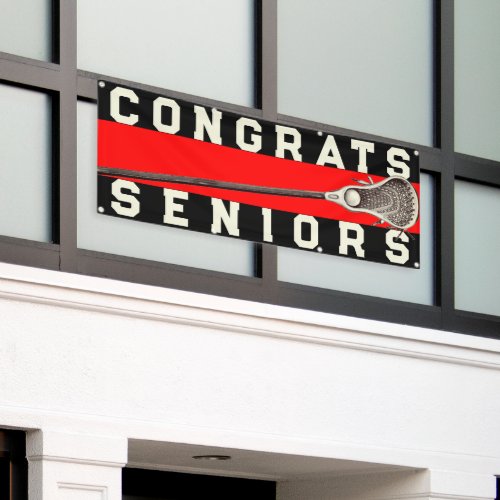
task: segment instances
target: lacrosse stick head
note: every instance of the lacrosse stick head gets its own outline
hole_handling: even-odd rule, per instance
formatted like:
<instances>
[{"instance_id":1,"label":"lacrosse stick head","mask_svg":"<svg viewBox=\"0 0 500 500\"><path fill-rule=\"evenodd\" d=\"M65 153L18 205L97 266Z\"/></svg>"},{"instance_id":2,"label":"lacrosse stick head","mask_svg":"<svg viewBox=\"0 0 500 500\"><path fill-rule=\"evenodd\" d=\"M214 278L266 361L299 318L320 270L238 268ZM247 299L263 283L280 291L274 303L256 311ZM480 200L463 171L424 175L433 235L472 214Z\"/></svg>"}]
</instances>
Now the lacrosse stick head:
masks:
<instances>
[{"instance_id":1,"label":"lacrosse stick head","mask_svg":"<svg viewBox=\"0 0 500 500\"><path fill-rule=\"evenodd\" d=\"M410 228L416 223L419 213L419 203L417 194L412 184L402 177L398 176L393 176L376 183L365 185L349 185L335 191L328 192L324 195L327 200L338 204L351 211L367 213L372 215L395 228L403 231Z\"/></svg>"}]
</instances>

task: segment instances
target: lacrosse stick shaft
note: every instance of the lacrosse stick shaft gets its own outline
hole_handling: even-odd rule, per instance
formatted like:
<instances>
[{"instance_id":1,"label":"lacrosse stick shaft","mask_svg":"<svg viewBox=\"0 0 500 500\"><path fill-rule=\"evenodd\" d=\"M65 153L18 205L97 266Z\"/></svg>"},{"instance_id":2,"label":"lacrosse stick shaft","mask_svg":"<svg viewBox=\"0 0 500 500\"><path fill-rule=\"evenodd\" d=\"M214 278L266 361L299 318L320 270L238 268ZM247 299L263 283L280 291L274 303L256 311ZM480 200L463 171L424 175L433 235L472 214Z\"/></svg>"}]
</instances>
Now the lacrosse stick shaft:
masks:
<instances>
[{"instance_id":1,"label":"lacrosse stick shaft","mask_svg":"<svg viewBox=\"0 0 500 500\"><path fill-rule=\"evenodd\" d=\"M160 182L166 182L199 186L232 190L262 194L276 195L306 198L325 199L325 192L309 191L271 187L252 185L208 179L147 172L102 167L98 169L98 174L105 175L124 177L142 180Z\"/></svg>"}]
</instances>

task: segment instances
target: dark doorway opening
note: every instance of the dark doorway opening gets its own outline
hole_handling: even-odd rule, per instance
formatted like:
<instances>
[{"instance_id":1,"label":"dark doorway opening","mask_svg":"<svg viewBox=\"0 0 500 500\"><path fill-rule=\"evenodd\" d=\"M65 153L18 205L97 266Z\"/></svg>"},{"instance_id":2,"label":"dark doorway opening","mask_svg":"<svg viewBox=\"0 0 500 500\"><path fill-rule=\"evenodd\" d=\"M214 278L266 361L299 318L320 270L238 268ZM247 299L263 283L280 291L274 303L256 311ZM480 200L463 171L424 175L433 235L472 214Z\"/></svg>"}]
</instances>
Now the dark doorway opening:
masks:
<instances>
[{"instance_id":1,"label":"dark doorway opening","mask_svg":"<svg viewBox=\"0 0 500 500\"><path fill-rule=\"evenodd\" d=\"M28 496L28 487L27 482L28 466L26 456L26 434L22 431L0 430L0 500L27 500Z\"/></svg>"},{"instance_id":2,"label":"dark doorway opening","mask_svg":"<svg viewBox=\"0 0 500 500\"><path fill-rule=\"evenodd\" d=\"M276 482L268 481L216 476L137 469L124 468L122 478L123 500L193 500L203 498L217 498L217 500L251 500L275 500L276 490Z\"/></svg>"}]
</instances>

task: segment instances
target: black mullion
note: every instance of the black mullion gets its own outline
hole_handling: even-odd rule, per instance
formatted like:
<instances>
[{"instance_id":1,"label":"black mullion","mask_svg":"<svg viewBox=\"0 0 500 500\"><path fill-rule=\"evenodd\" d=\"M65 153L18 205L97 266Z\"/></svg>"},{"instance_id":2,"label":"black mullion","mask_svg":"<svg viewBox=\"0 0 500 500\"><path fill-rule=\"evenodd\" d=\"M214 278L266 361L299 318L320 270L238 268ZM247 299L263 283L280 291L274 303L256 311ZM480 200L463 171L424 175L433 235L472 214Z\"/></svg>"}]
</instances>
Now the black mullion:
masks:
<instances>
[{"instance_id":1,"label":"black mullion","mask_svg":"<svg viewBox=\"0 0 500 500\"><path fill-rule=\"evenodd\" d=\"M260 90L263 118L274 122L277 118L277 77L277 67L278 59L277 48L278 44L277 33L278 12L277 0L267 0L262 3L261 24L261 52L260 56L261 64L261 88Z\"/></svg>"},{"instance_id":2,"label":"black mullion","mask_svg":"<svg viewBox=\"0 0 500 500\"><path fill-rule=\"evenodd\" d=\"M51 49L51 59L53 63L59 64L60 60L60 46L61 42L60 33L60 17L59 0L52 0L51 5L52 10L51 23L51 30L52 34L51 39L52 44Z\"/></svg>"},{"instance_id":3,"label":"black mullion","mask_svg":"<svg viewBox=\"0 0 500 500\"><path fill-rule=\"evenodd\" d=\"M434 50L433 63L433 105L434 115L433 126L434 146L440 149L441 145L442 130L441 109L441 60L442 56L441 35L441 0L434 0L433 5L433 46Z\"/></svg>"},{"instance_id":4,"label":"black mullion","mask_svg":"<svg viewBox=\"0 0 500 500\"><path fill-rule=\"evenodd\" d=\"M443 328L451 328L454 311L454 176L454 17L454 0L441 0L438 2L440 31L439 36L440 57L439 68L439 101L440 105L439 114L440 131L439 136L442 152L443 170L438 180L439 198L439 212L437 244L438 254L438 269L437 292L442 312Z\"/></svg>"},{"instance_id":5,"label":"black mullion","mask_svg":"<svg viewBox=\"0 0 500 500\"><path fill-rule=\"evenodd\" d=\"M493 186L500 187L500 162L492 160L482 159L458 153L455 156L455 172L457 177L467 180L487 184Z\"/></svg>"},{"instance_id":6,"label":"black mullion","mask_svg":"<svg viewBox=\"0 0 500 500\"><path fill-rule=\"evenodd\" d=\"M262 282L257 278L173 264L151 261L143 259L112 255L94 251L79 249L78 253L79 259L79 272L83 274L114 279L136 283L146 283L151 285L233 298L251 300L259 300L262 296Z\"/></svg>"},{"instance_id":7,"label":"black mullion","mask_svg":"<svg viewBox=\"0 0 500 500\"><path fill-rule=\"evenodd\" d=\"M58 245L30 240L26 240L13 237L0 236L0 251L1 261L19 265L23 265L56 270L59 268L59 249Z\"/></svg>"},{"instance_id":8,"label":"black mullion","mask_svg":"<svg viewBox=\"0 0 500 500\"><path fill-rule=\"evenodd\" d=\"M416 149L418 150L420 155L420 170L435 173L442 173L442 155L440 150L435 148L420 147ZM390 140L385 142L391 142Z\"/></svg>"},{"instance_id":9,"label":"black mullion","mask_svg":"<svg viewBox=\"0 0 500 500\"><path fill-rule=\"evenodd\" d=\"M254 42L253 46L254 52L254 79L253 83L254 89L254 107L262 109L262 32L262 24L263 8L262 4L263 0L254 0Z\"/></svg>"},{"instance_id":10,"label":"black mullion","mask_svg":"<svg viewBox=\"0 0 500 500\"><path fill-rule=\"evenodd\" d=\"M59 0L59 25L60 29L59 38L59 52L61 69L60 73L61 79L59 106L59 215L60 270L70 272L77 272L77 214L76 210L77 202L76 139L76 105L77 97L76 48L76 32L77 28L76 11L76 0Z\"/></svg>"},{"instance_id":11,"label":"black mullion","mask_svg":"<svg viewBox=\"0 0 500 500\"><path fill-rule=\"evenodd\" d=\"M259 96L262 109L262 115L265 120L275 121L277 117L278 81L277 67L278 59L278 36L277 32L278 12L278 0L258 1L258 21L260 25L258 32L260 36L260 51L257 55L260 62L260 69ZM274 295L277 282L277 270L278 250L276 246L260 243L256 249L260 254L256 259L259 264L257 271L262 279L263 291L264 295L270 299Z\"/></svg>"},{"instance_id":12,"label":"black mullion","mask_svg":"<svg viewBox=\"0 0 500 500\"><path fill-rule=\"evenodd\" d=\"M61 141L60 122L61 108L60 93L56 93L52 95L51 104L51 191L51 241L59 245L60 239L60 195L60 145ZM58 265L59 268L60 259Z\"/></svg>"},{"instance_id":13,"label":"black mullion","mask_svg":"<svg viewBox=\"0 0 500 500\"><path fill-rule=\"evenodd\" d=\"M491 338L498 339L500 340L500 317L496 316L459 310L456 310L448 327L450 331L453 331L469 335Z\"/></svg>"},{"instance_id":14,"label":"black mullion","mask_svg":"<svg viewBox=\"0 0 500 500\"><path fill-rule=\"evenodd\" d=\"M10 84L28 87L40 91L52 90L56 92L59 88L59 70L58 66L51 63L44 63L38 64L29 59L18 56L1 57L5 54L0 53L0 81Z\"/></svg>"},{"instance_id":15,"label":"black mullion","mask_svg":"<svg viewBox=\"0 0 500 500\"><path fill-rule=\"evenodd\" d=\"M51 60L58 65L58 81L57 92L52 95L51 118L51 156L52 160L51 179L51 185L52 189L51 198L51 221L52 225L51 230L52 235L51 241L58 244L60 240L60 212L59 208L60 204L60 145L61 141L60 124L61 107L60 96L60 84L61 80L60 67L60 46L61 42L60 25L60 8L58 0L52 0L51 5L51 40L52 44L51 51ZM60 265L60 254L58 260L58 268Z\"/></svg>"}]
</instances>

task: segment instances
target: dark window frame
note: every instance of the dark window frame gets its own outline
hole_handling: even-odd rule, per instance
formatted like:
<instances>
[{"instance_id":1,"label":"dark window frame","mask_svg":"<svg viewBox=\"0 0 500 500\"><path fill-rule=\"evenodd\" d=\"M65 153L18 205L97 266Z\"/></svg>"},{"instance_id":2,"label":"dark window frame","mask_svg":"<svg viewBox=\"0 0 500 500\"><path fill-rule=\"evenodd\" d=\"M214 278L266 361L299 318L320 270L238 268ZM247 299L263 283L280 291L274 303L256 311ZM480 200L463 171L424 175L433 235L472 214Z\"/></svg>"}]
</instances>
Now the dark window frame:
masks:
<instances>
[{"instance_id":1,"label":"dark window frame","mask_svg":"<svg viewBox=\"0 0 500 500\"><path fill-rule=\"evenodd\" d=\"M53 62L43 62L0 52L0 82L34 89L53 95L53 133L54 199L53 208L54 244L41 243L0 236L0 259L6 262L128 281L305 309L432 328L500 339L500 316L456 310L454 302L454 182L460 179L500 188L500 162L454 153L454 0L435 0L434 83L435 146L430 147L354 131L279 114L277 108L277 32L278 0L255 0L255 108L240 106L88 72L77 69L76 39L77 17L76 0L53 0ZM77 210L76 105L77 99L96 101L99 77L151 91L167 92L173 96L226 110L306 128L318 129L365 139L385 141L420 150L422 170L431 174L435 180L436 198L435 217L436 225L435 305L429 306L282 282L277 279L278 260L276 247L264 244L255 244L255 277L247 277L84 250L77 248Z\"/></svg>"},{"instance_id":2,"label":"dark window frame","mask_svg":"<svg viewBox=\"0 0 500 500\"><path fill-rule=\"evenodd\" d=\"M3 500L28 500L28 463L26 457L26 433L22 431L4 430L0 428L0 498Z\"/></svg>"}]
</instances>

